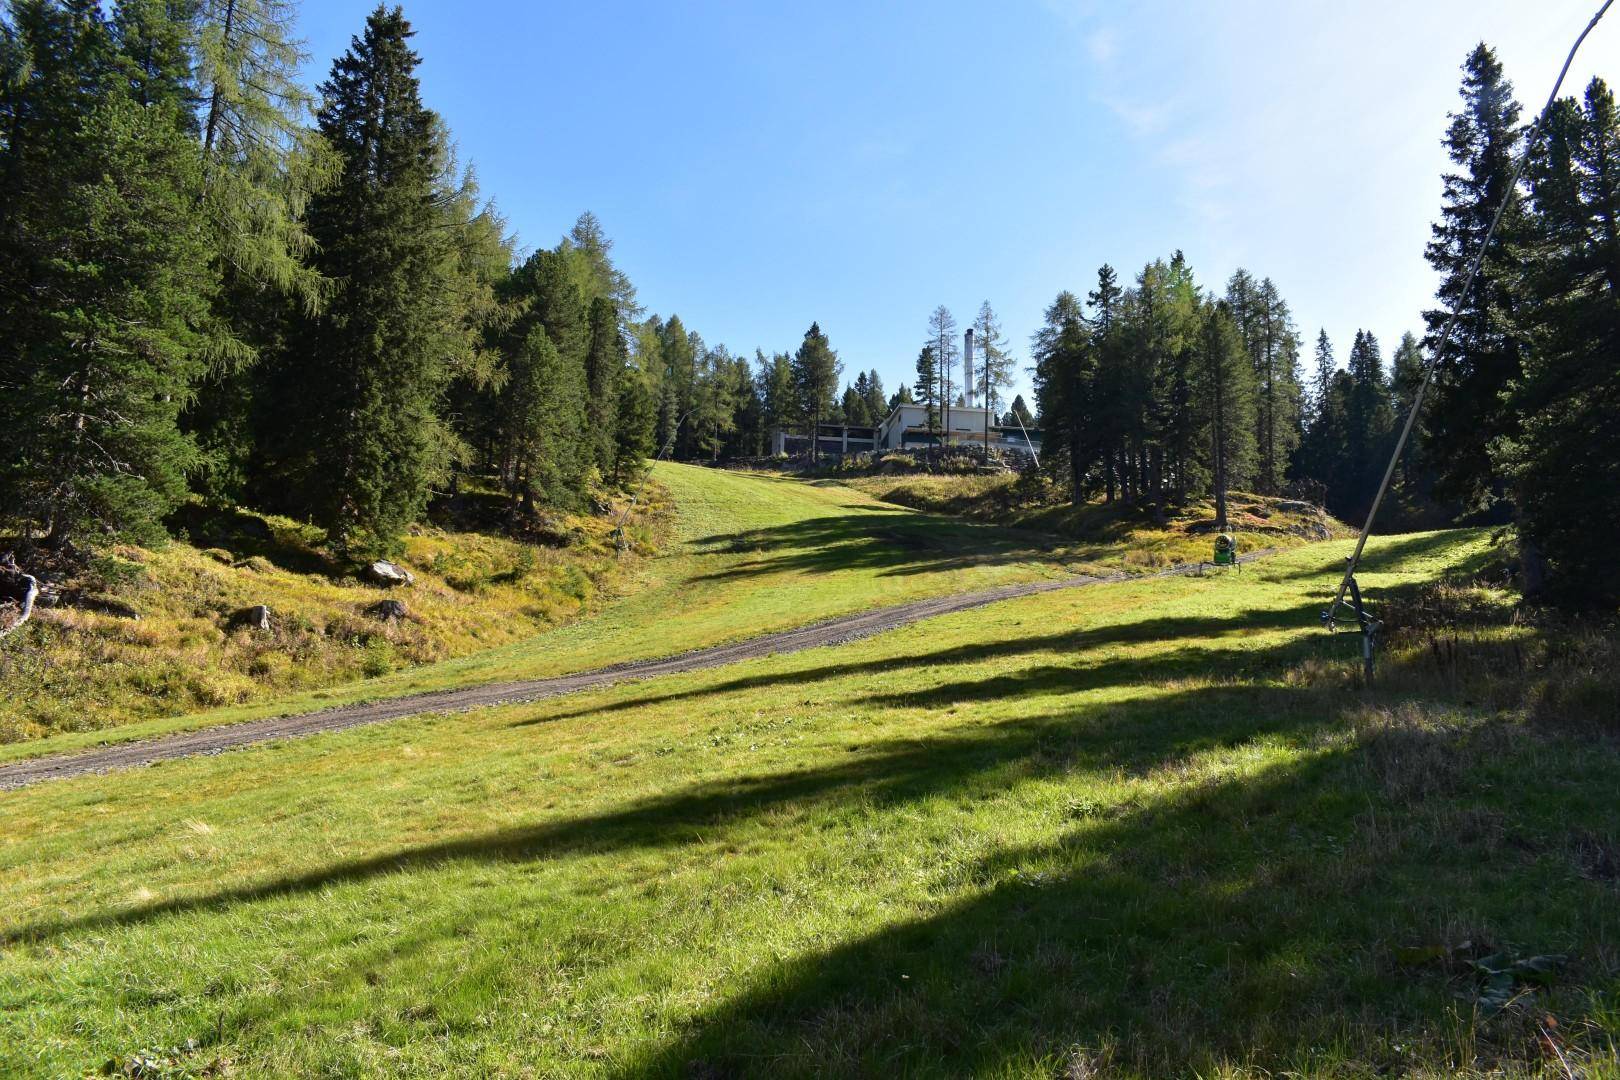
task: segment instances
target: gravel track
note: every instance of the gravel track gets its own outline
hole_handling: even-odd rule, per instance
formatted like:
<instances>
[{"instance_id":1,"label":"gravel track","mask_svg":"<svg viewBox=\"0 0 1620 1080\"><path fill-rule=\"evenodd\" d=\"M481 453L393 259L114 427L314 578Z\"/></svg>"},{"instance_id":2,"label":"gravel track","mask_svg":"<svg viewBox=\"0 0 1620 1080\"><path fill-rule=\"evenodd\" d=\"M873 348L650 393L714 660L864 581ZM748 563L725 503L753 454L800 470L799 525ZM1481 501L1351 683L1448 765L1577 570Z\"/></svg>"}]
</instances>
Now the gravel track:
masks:
<instances>
[{"instance_id":1,"label":"gravel track","mask_svg":"<svg viewBox=\"0 0 1620 1080\"><path fill-rule=\"evenodd\" d=\"M88 751L28 759L0 766L0 790L141 766L197 755L212 754L268 741L330 732L427 713L457 712L488 706L531 702L608 685L706 669L762 657L845 643L930 618L1033 594L1123 581L1176 576L1199 572L1206 564L1181 564L1150 575L1077 576L1009 585L906 603L834 618L803 627L669 657L618 664L577 674L422 693L379 701L350 704L302 714L266 718L103 747ZM1265 548L1240 557L1247 563L1273 553Z\"/></svg>"}]
</instances>

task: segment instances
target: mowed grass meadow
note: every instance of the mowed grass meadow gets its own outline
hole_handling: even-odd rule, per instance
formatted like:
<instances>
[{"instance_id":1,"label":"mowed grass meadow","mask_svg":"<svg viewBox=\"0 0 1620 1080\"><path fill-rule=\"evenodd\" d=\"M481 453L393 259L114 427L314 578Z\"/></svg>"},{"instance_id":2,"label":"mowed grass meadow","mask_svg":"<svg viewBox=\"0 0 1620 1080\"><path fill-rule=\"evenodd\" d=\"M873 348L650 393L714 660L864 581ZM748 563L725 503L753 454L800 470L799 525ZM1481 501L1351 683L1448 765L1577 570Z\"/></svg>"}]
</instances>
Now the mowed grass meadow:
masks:
<instances>
[{"instance_id":1,"label":"mowed grass meadow","mask_svg":"<svg viewBox=\"0 0 1620 1080\"><path fill-rule=\"evenodd\" d=\"M1363 689L1354 677L1356 638L1326 636L1316 618L1349 544L1330 541L1232 572L1044 594L930 621L860 642L514 707L416 719L0 795L0 1075L61 1076L107 1067L140 1075L429 1076L1615 1076L1620 928L1613 845L1620 832L1614 732L1475 695L1412 642L1389 656L1386 681ZM1399 596L1484 565L1489 538L1458 531L1377 541L1362 582L1374 595ZM1533 630L1506 622L1495 639L1534 656Z\"/></svg>"}]
</instances>

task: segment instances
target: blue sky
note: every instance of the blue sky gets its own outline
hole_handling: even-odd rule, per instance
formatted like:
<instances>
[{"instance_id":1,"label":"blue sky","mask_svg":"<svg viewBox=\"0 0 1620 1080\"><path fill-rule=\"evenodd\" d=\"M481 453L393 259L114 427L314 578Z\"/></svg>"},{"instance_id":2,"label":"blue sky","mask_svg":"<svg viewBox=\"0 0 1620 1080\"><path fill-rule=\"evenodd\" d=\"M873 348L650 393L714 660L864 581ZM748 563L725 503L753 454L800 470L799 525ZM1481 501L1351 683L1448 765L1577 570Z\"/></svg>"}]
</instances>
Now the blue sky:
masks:
<instances>
[{"instance_id":1,"label":"blue sky","mask_svg":"<svg viewBox=\"0 0 1620 1080\"><path fill-rule=\"evenodd\" d=\"M1373 330L1389 351L1430 301L1434 283L1421 254L1439 203L1444 115L1455 104L1460 62L1479 39L1496 45L1528 114L1542 103L1572 38L1596 8L1596 0L1367 2L1092 3L1081 0L897 3L553 3L522 0L414 0L403 5L416 30L426 102L447 118L462 151L526 248L552 244L585 208L601 218L645 304L740 352L793 348L812 319L822 323L850 376L876 366L890 391L910 374L931 310L943 302L964 325L985 298L997 308L1022 368L1042 309L1061 288L1084 293L1105 260L1129 278L1149 259L1182 248L1204 285L1218 287L1238 265L1277 281L1309 345L1325 326L1342 360L1357 327ZM356 0L306 2L300 22L319 79L374 5ZM1620 14L1591 35L1564 89L1578 91L1594 73L1620 83Z\"/></svg>"}]
</instances>

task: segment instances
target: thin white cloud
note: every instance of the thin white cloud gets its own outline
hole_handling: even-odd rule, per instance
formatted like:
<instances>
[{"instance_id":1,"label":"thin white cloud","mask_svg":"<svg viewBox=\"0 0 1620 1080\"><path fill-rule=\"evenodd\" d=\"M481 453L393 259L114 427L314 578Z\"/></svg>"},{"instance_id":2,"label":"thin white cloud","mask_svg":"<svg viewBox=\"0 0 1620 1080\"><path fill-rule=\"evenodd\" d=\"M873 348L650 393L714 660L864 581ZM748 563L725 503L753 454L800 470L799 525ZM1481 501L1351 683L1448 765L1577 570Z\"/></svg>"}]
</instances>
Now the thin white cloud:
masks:
<instances>
[{"instance_id":1,"label":"thin white cloud","mask_svg":"<svg viewBox=\"0 0 1620 1080\"><path fill-rule=\"evenodd\" d=\"M1138 138L1145 138L1159 134L1168 128L1176 113L1176 102L1172 99L1153 101L1134 100L1114 94L1098 95L1097 100L1122 123L1131 135Z\"/></svg>"},{"instance_id":2,"label":"thin white cloud","mask_svg":"<svg viewBox=\"0 0 1620 1080\"><path fill-rule=\"evenodd\" d=\"M1118 52L1118 37L1111 28L1103 27L1090 32L1085 39L1086 51L1094 63L1100 66L1108 65Z\"/></svg>"}]
</instances>

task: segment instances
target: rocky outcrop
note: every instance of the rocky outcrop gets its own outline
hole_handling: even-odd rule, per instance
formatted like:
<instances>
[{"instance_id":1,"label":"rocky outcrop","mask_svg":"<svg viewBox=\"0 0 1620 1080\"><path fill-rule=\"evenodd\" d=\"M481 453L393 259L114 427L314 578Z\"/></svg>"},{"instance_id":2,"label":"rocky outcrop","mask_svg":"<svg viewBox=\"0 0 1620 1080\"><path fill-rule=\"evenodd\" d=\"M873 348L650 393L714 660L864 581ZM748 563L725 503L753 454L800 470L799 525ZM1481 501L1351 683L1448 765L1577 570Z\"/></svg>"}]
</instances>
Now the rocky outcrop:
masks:
<instances>
[{"instance_id":1,"label":"rocky outcrop","mask_svg":"<svg viewBox=\"0 0 1620 1080\"><path fill-rule=\"evenodd\" d=\"M407 619L409 615L409 611L406 605L401 601L393 599L385 599L371 605L365 609L365 615L386 622L395 622Z\"/></svg>"},{"instance_id":2,"label":"rocky outcrop","mask_svg":"<svg viewBox=\"0 0 1620 1080\"><path fill-rule=\"evenodd\" d=\"M414 575L408 570L388 560L376 560L367 565L365 572L366 579L374 584L390 587L408 586L414 583Z\"/></svg>"},{"instance_id":3,"label":"rocky outcrop","mask_svg":"<svg viewBox=\"0 0 1620 1080\"><path fill-rule=\"evenodd\" d=\"M268 606L261 604L242 609L232 616L230 623L232 629L247 629L258 632L269 632L273 629L272 612Z\"/></svg>"}]
</instances>

